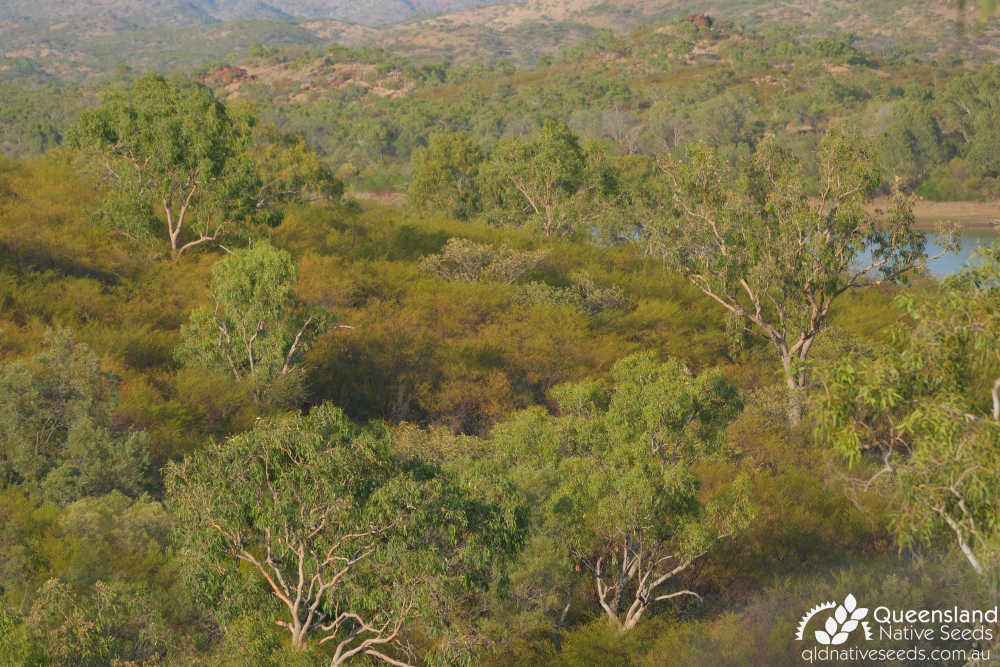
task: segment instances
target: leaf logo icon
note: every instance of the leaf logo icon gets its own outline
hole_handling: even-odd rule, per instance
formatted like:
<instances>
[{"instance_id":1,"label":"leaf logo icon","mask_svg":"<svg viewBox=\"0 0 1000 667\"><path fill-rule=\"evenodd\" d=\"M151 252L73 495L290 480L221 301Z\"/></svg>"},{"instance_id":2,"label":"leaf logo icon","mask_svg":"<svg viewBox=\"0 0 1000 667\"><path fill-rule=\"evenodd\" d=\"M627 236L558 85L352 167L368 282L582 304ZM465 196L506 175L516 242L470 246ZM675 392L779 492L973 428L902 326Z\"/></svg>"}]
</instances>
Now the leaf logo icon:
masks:
<instances>
[{"instance_id":1,"label":"leaf logo icon","mask_svg":"<svg viewBox=\"0 0 1000 667\"><path fill-rule=\"evenodd\" d=\"M796 638L801 640L806 626L811 618L822 610L833 609L833 614L826 619L823 629L815 630L813 634L819 644L836 646L844 644L858 627L862 624L866 639L870 639L870 633L867 624L862 621L868 615L868 607L858 607L856 599L852 594L848 594L842 604L830 602L815 607L805 615L800 623Z\"/></svg>"}]
</instances>

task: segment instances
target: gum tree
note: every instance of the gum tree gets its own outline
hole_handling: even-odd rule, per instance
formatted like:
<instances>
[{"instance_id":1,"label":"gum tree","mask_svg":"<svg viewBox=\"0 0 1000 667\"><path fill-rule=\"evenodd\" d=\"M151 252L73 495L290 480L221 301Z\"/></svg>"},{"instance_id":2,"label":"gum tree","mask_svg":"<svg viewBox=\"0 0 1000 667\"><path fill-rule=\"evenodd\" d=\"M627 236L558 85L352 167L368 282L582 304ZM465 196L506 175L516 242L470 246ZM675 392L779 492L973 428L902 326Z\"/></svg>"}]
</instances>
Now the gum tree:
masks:
<instances>
[{"instance_id":1,"label":"gum tree","mask_svg":"<svg viewBox=\"0 0 1000 667\"><path fill-rule=\"evenodd\" d=\"M281 207L291 204L304 204L316 201L337 201L343 194L343 183L337 179L330 168L308 144L302 135L282 135L273 125L259 124L255 128L251 154L258 171L258 188L253 197L253 208L269 223L277 224L280 220Z\"/></svg>"},{"instance_id":2,"label":"gum tree","mask_svg":"<svg viewBox=\"0 0 1000 667\"><path fill-rule=\"evenodd\" d=\"M134 497L148 489L152 479L146 433L117 428L113 419L120 380L103 369L101 358L85 344L76 342L71 331L63 329L46 331L44 349L29 359L14 361L0 369L0 476L2 482L17 481L51 501L67 503L88 495L104 494L116 490Z\"/></svg>"},{"instance_id":3,"label":"gum tree","mask_svg":"<svg viewBox=\"0 0 1000 667\"><path fill-rule=\"evenodd\" d=\"M740 172L725 163L714 150L697 146L684 161L667 159L661 163L672 191L672 212L647 221L640 234L649 251L661 256L701 291L721 305L740 325L764 335L778 354L788 392L788 419L793 426L799 424L805 399L808 355L818 335L824 330L833 303L847 291L904 279L907 274L926 265L925 236L914 230L910 204L898 194L885 214L872 213L872 199L882 184L880 169L868 144L850 133L827 136L820 145L818 193L810 192L803 167L769 137L760 143L749 166Z\"/></svg>"},{"instance_id":4,"label":"gum tree","mask_svg":"<svg viewBox=\"0 0 1000 667\"><path fill-rule=\"evenodd\" d=\"M926 542L943 532L950 533L970 565L981 575L993 570L1000 561L1000 351L995 343L1000 331L1000 247L993 245L980 264L957 275L918 298L902 299L910 320L896 330L893 347L878 354L856 354L842 360L824 376L825 391L818 410L818 433L853 465L874 470L866 480L859 482L864 489L887 488L897 502L893 528L904 543Z\"/></svg>"},{"instance_id":5,"label":"gum tree","mask_svg":"<svg viewBox=\"0 0 1000 667\"><path fill-rule=\"evenodd\" d=\"M194 84L179 86L156 74L144 75L125 91L111 90L104 93L99 107L84 112L70 134L72 145L90 151L111 188L102 212L109 224L136 240L166 239L175 258L197 245L217 243L252 211L261 184L249 155L251 118L231 113L207 88Z\"/></svg>"},{"instance_id":6,"label":"gum tree","mask_svg":"<svg viewBox=\"0 0 1000 667\"><path fill-rule=\"evenodd\" d=\"M467 219L481 210L481 196L478 179L479 170L483 160L479 147L470 136L460 133L432 133L428 138L428 146L414 149L412 157L412 176L408 196L416 206L424 210L437 210L459 219Z\"/></svg>"},{"instance_id":7,"label":"gum tree","mask_svg":"<svg viewBox=\"0 0 1000 667\"><path fill-rule=\"evenodd\" d=\"M519 224L525 221L541 229L546 237L567 235L573 232L578 222L575 208L587 184L587 156L576 137L564 123L549 121L530 137L517 137L504 140L495 149L484 171L495 214Z\"/></svg>"},{"instance_id":8,"label":"gum tree","mask_svg":"<svg viewBox=\"0 0 1000 667\"><path fill-rule=\"evenodd\" d=\"M649 354L636 354L619 361L613 369L614 389L609 392L596 382L562 385L552 391L560 413L554 416L539 408L528 409L495 429L491 439L503 458L513 465L513 480L521 486L535 510L532 535L520 565L531 570L561 572L573 579L573 572L585 572L602 613L620 634L629 633L655 603L686 596L699 598L698 593L675 584L683 572L721 540L741 532L752 519L746 479L743 475L705 495L695 465L721 451L723 427L742 409L735 390L719 371L694 376L678 361L659 363ZM562 585L562 602L549 611L559 626L571 610L574 586L565 576L547 580ZM533 591L532 597L550 601L560 597ZM515 571L514 580L524 579Z\"/></svg>"},{"instance_id":9,"label":"gum tree","mask_svg":"<svg viewBox=\"0 0 1000 667\"><path fill-rule=\"evenodd\" d=\"M395 665L409 664L404 640L405 624L419 617L431 626L465 590L484 585L497 575L493 568L515 552L521 540L521 513L511 495L467 492L455 478L426 463L398 461L392 454L390 436L383 427L357 428L337 409L324 404L307 415L262 422L254 429L169 466L166 477L168 505L176 515L180 543L188 550L203 582L233 576L240 562L257 574L283 610L276 623L288 631L291 644L302 651L310 646L330 646L332 666L362 655ZM206 601L215 606L230 604L224 595ZM209 582L202 590L216 591Z\"/></svg>"},{"instance_id":10,"label":"gum tree","mask_svg":"<svg viewBox=\"0 0 1000 667\"><path fill-rule=\"evenodd\" d=\"M178 360L211 368L220 368L231 374L236 381L251 383L256 401L260 402L274 383L295 373L299 368L299 360L315 338L326 326L328 317L323 312L310 312L295 297L292 288L297 278L296 264L290 254L262 241L252 248L234 251L213 266L210 291L214 306L196 309L181 330L182 341L175 352Z\"/></svg>"}]
</instances>

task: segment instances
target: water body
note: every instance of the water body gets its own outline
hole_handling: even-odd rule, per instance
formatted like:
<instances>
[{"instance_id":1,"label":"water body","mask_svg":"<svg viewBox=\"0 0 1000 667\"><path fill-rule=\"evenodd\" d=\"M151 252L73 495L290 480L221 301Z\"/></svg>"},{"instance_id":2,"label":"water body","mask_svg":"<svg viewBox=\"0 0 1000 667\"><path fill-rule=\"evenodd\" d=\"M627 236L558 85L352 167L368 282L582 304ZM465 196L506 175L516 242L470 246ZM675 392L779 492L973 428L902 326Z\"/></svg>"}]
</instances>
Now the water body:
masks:
<instances>
[{"instance_id":1,"label":"water body","mask_svg":"<svg viewBox=\"0 0 1000 667\"><path fill-rule=\"evenodd\" d=\"M946 277L959 271L971 262L975 261L974 254L978 247L988 245L1000 238L1000 232L995 228L967 228L959 231L957 235L960 247L957 253L948 253L928 263L928 268L932 275L939 277ZM939 234L929 233L926 251L928 256L933 256L939 253L943 246L942 239ZM870 255L866 252L858 258L857 265L864 266L870 261Z\"/></svg>"},{"instance_id":2,"label":"water body","mask_svg":"<svg viewBox=\"0 0 1000 667\"><path fill-rule=\"evenodd\" d=\"M957 253L949 253L929 263L928 268L936 276L949 276L959 271L971 261L975 261L974 254L977 247L989 245L1000 238L1000 233L994 228L976 228L961 230L958 235L960 247ZM936 255L942 248L940 235L932 234L928 236L927 252L928 256Z\"/></svg>"}]
</instances>

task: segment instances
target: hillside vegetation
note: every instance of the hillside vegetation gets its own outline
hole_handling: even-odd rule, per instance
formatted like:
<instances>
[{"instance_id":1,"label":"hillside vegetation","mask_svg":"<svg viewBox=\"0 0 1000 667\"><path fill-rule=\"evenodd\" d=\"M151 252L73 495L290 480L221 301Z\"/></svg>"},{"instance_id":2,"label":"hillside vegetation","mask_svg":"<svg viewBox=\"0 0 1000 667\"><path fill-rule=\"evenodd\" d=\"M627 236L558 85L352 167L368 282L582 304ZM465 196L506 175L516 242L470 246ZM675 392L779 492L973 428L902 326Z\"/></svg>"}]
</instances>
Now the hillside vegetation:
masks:
<instances>
[{"instance_id":1,"label":"hillside vegetation","mask_svg":"<svg viewBox=\"0 0 1000 667\"><path fill-rule=\"evenodd\" d=\"M821 601L844 601L844 609L816 617L813 637L861 641L845 610L991 608L1000 560L1000 246L981 248L974 264L941 281L928 274L927 200L981 200L962 209L981 212L1000 196L1000 65L948 53L944 38L912 49L815 26L791 4L729 2L728 8L762 12L755 25L686 13L639 26L641 6L510 5L471 10L478 16L530 16L518 25L475 28L522 37L519 58L421 59L371 45L328 45L312 21L217 23L201 29L125 30L115 40L231 35L193 54L179 41L154 64L110 70L86 54L51 72L62 53L8 58L0 91L0 334L0 665L784 665L803 654L797 623ZM911 650L903 664L973 664L1000 649L989 623L974 641L945 636L880 641L883 648ZM844 2L855 9L843 17L892 30L895 5ZM633 30L601 30L586 17L634 17ZM583 25L558 53L551 30ZM240 51L219 61L204 55L233 43ZM942 227L938 243L953 251L952 230ZM927 659L937 649L958 649L947 660ZM245 43L246 35L277 35L268 43Z\"/></svg>"},{"instance_id":2,"label":"hillside vegetation","mask_svg":"<svg viewBox=\"0 0 1000 667\"><path fill-rule=\"evenodd\" d=\"M781 27L753 33L719 22L703 28L681 19L619 37L607 33L527 69L507 62L461 66L445 62L421 64L383 49L334 47L309 49L256 46L248 57L197 71L196 77L229 103L249 106L281 132L302 135L347 184L364 191L405 191L411 175L411 155L434 132L465 132L488 153L500 138L524 134L548 117L564 121L583 142L600 142L614 159L679 151L700 141L721 148L730 160L740 160L762 136L771 133L807 164L821 134L837 124L849 123L875 143L890 182L898 176L901 188L935 200L994 198L997 174L991 152L993 103L997 87L995 65L973 73L960 58L926 61L907 54L875 56L850 35L838 35L807 43ZM0 118L0 145L11 155L32 155L59 144L67 127L83 105L94 101L98 89L86 84L67 97L57 85L26 86L11 82L3 85L10 103ZM136 74L121 69L111 86L125 85Z\"/></svg>"},{"instance_id":3,"label":"hillside vegetation","mask_svg":"<svg viewBox=\"0 0 1000 667\"><path fill-rule=\"evenodd\" d=\"M397 23L422 14L437 14L473 8L488 3L483 0L375 0L348 2L344 0L272 0L268 2L253 0L194 0L181 2L176 0L156 0L152 2L139 2L127 0L78 0L71 2L10 0L0 11L1 19L57 22L77 17L92 19L99 17L118 24L120 29L139 28L189 27L224 21L243 20L310 18L336 19L371 25Z\"/></svg>"},{"instance_id":4,"label":"hillside vegetation","mask_svg":"<svg viewBox=\"0 0 1000 667\"><path fill-rule=\"evenodd\" d=\"M819 4L798 0L777 3L748 0L708 0L698 5L671 0L537 0L515 3L497 3L475 0L398 2L394 0L363 2L177 2L165 0L150 3L104 0L100 2L48 3L13 2L0 9L0 79L8 76L76 80L104 75L125 63L141 71L170 71L245 56L253 43L310 47L345 46L378 46L422 62L446 60L457 63L511 61L530 64L547 55L555 55L608 29L619 34L639 26L653 25L699 13L738 27L758 31L767 26L794 26L798 38L809 41L838 34L857 34L860 46L876 55L913 54L929 58L995 61L998 55L998 21L988 3L956 3L939 0L892 0L888 2L835 0Z\"/></svg>"}]
</instances>

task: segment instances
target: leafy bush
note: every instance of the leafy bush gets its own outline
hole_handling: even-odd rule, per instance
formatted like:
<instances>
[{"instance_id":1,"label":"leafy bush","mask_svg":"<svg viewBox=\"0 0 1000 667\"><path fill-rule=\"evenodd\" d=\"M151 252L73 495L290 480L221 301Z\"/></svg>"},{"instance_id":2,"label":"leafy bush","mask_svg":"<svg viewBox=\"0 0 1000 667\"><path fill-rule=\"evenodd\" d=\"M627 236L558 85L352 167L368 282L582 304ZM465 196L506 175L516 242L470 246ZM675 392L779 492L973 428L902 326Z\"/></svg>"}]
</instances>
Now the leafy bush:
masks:
<instances>
[{"instance_id":1,"label":"leafy bush","mask_svg":"<svg viewBox=\"0 0 1000 667\"><path fill-rule=\"evenodd\" d=\"M0 434L3 440L0 480L21 482L52 501L64 504L89 495L100 495L116 489L134 497L149 487L151 480L148 440L144 433L115 428L112 419L119 380L101 369L101 359L84 344L74 343L72 333L67 330L50 330L46 335L46 349L27 362L17 361L6 366L0 375Z\"/></svg>"},{"instance_id":2,"label":"leafy bush","mask_svg":"<svg viewBox=\"0 0 1000 667\"><path fill-rule=\"evenodd\" d=\"M598 287L591 276L585 272L575 272L570 277L574 284L570 287L558 287L539 282L532 282L522 286L513 298L514 303L527 306L545 303L556 305L568 305L580 308L591 314L595 314L610 310L630 310L633 305L622 289L614 286L608 287Z\"/></svg>"},{"instance_id":3,"label":"leafy bush","mask_svg":"<svg viewBox=\"0 0 1000 667\"><path fill-rule=\"evenodd\" d=\"M452 281L481 282L496 282L511 284L536 267L546 255L546 251L517 251L505 245L498 248L459 238L451 238L440 253L426 257L420 265L422 271Z\"/></svg>"}]
</instances>

